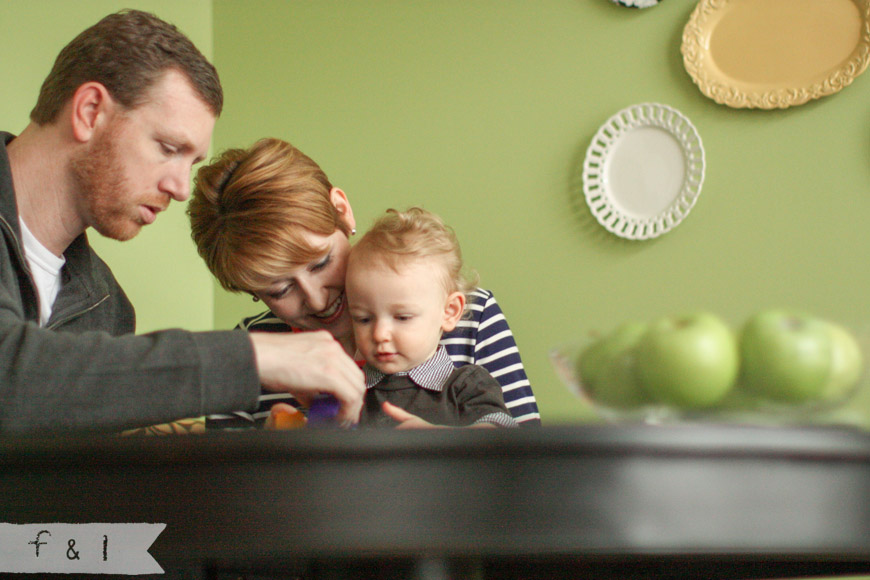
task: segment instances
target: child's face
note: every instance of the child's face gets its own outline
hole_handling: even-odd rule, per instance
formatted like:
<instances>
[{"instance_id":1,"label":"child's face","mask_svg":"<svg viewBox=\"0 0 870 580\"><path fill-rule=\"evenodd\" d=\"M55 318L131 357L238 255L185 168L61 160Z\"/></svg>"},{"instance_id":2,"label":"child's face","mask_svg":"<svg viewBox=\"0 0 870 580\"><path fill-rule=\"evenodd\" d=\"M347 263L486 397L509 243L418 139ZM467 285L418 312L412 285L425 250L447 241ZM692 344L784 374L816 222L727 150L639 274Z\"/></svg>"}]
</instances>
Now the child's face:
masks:
<instances>
[{"instance_id":1,"label":"child's face","mask_svg":"<svg viewBox=\"0 0 870 580\"><path fill-rule=\"evenodd\" d=\"M465 300L459 292L448 295L442 283L440 264L435 259L418 259L400 264L401 275L380 262L375 265L352 261L347 270L346 289L357 348L369 364L387 374L407 371L425 361L435 353L443 331L452 330L461 315Z\"/></svg>"}]
</instances>

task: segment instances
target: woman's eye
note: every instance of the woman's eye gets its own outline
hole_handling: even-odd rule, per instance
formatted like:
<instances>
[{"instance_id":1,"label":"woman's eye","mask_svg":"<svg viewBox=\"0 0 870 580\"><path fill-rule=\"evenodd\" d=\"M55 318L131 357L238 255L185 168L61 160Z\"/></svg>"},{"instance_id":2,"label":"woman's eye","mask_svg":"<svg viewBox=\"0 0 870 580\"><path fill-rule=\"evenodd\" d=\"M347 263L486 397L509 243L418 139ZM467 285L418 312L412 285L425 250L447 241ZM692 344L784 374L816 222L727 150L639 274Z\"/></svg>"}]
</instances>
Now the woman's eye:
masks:
<instances>
[{"instance_id":1,"label":"woman's eye","mask_svg":"<svg viewBox=\"0 0 870 580\"><path fill-rule=\"evenodd\" d=\"M319 271L324 269L330 264L332 257L330 253L320 262L314 265L311 269L311 271Z\"/></svg>"},{"instance_id":2,"label":"woman's eye","mask_svg":"<svg viewBox=\"0 0 870 580\"><path fill-rule=\"evenodd\" d=\"M160 142L160 146L163 153L167 155L173 155L177 152L176 148L164 142Z\"/></svg>"},{"instance_id":3,"label":"woman's eye","mask_svg":"<svg viewBox=\"0 0 870 580\"><path fill-rule=\"evenodd\" d=\"M276 291L266 293L271 299L276 300L280 299L284 297L289 293L292 288L292 285L287 285Z\"/></svg>"}]
</instances>

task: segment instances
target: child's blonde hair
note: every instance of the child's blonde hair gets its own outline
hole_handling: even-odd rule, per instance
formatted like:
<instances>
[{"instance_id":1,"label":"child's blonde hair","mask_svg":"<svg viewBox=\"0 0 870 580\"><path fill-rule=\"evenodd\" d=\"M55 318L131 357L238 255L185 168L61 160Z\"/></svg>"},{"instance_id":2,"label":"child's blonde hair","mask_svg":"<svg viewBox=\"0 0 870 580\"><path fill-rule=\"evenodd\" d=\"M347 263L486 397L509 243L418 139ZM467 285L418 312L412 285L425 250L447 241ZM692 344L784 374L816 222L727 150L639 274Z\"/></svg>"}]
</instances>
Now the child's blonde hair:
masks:
<instances>
[{"instance_id":1,"label":"child's blonde hair","mask_svg":"<svg viewBox=\"0 0 870 580\"><path fill-rule=\"evenodd\" d=\"M477 274L465 272L459 243L453 229L446 225L440 217L419 207L412 207L402 212L390 208L353 247L348 262L383 263L399 274L402 264L409 260L428 258L438 258L443 264L443 284L447 293L460 292L467 295L477 284Z\"/></svg>"}]
</instances>

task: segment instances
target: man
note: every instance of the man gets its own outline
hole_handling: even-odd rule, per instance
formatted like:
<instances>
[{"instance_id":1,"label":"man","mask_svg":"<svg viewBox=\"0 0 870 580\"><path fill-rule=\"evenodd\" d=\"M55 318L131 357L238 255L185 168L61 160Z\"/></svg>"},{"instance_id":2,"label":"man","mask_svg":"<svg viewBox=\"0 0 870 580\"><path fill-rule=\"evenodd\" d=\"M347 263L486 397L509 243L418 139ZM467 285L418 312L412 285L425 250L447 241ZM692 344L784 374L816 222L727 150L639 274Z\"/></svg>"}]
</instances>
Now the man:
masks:
<instances>
[{"instance_id":1,"label":"man","mask_svg":"<svg viewBox=\"0 0 870 580\"><path fill-rule=\"evenodd\" d=\"M0 404L0 429L7 432L51 428L127 428L255 406L261 383L269 389L291 392L305 400L320 392L333 394L341 403L340 420L353 423L358 418L364 386L361 371L326 332L291 335L248 334L240 331L193 333L174 329L136 337L134 310L108 268L87 243L88 227L117 240L131 239L173 201L187 200L192 166L205 158L216 118L222 110L222 90L215 70L182 32L151 14L124 10L106 17L63 48L43 86L29 124L18 137L0 132Z\"/></svg>"}]
</instances>

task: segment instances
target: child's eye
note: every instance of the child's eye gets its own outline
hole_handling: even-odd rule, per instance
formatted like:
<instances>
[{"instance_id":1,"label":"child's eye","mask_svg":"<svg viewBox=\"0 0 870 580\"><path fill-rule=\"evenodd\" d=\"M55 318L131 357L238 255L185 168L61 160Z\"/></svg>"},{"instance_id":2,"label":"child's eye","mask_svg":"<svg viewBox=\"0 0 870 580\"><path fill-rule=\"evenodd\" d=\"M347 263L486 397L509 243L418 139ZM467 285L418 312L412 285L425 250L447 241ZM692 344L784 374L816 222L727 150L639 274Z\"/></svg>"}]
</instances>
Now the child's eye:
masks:
<instances>
[{"instance_id":1,"label":"child's eye","mask_svg":"<svg viewBox=\"0 0 870 580\"><path fill-rule=\"evenodd\" d=\"M367 324L370 322L371 318L367 316L352 316L352 322L353 322L357 324Z\"/></svg>"},{"instance_id":2,"label":"child's eye","mask_svg":"<svg viewBox=\"0 0 870 580\"><path fill-rule=\"evenodd\" d=\"M413 315L408 314L405 314L401 315L397 315L395 316L396 320L403 322L405 322L409 321L413 319Z\"/></svg>"}]
</instances>

